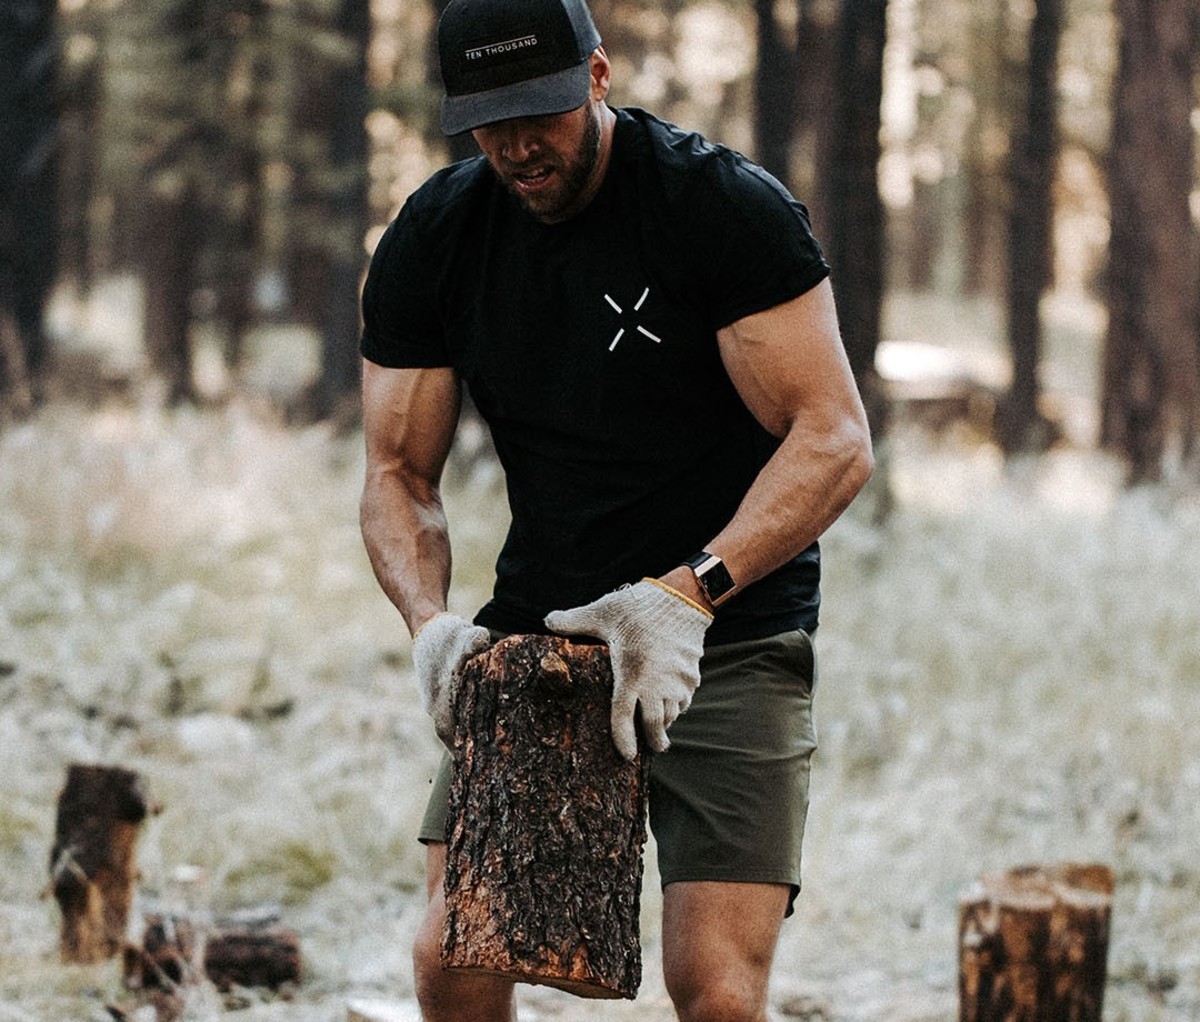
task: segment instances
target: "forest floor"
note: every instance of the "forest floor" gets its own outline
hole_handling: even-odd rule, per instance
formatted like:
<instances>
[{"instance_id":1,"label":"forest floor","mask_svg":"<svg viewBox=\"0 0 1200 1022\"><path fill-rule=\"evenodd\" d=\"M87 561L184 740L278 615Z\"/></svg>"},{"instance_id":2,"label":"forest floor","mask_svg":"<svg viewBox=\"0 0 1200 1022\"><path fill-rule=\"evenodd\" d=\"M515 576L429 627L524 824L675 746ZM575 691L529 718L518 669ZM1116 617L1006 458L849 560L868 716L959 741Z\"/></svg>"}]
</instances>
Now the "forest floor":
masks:
<instances>
[{"instance_id":1,"label":"forest floor","mask_svg":"<svg viewBox=\"0 0 1200 1022\"><path fill-rule=\"evenodd\" d=\"M105 762L139 770L161 810L140 833L138 911L163 906L214 914L269 902L302 940L305 981L286 998L197 989L187 1018L342 1022L351 999L411 999L409 947L423 908L422 853L412 838L439 751L412 685L408 634L374 583L357 530L362 438L286 427L246 401L209 411L163 412L151 403L119 401L88 409L63 403L0 431L0 1000L0 1022L108 1022L107 1004L124 998L118 966L66 967L57 962L58 913L45 888L56 801L69 762ZM1124 491L1118 467L1076 441L1035 459L1005 464L992 445L961 426L933 436L900 423L871 491L827 535L817 708L819 733L802 894L782 936L771 990L774 1017L826 1022L949 1022L956 1013L958 895L979 873L1031 863L1102 862L1117 875L1105 1016L1110 1022L1190 1022L1200 1016L1200 607L1200 493L1184 486ZM446 484L456 554L453 607L468 614L483 600L507 513L494 470L455 463ZM644 982L636 1002L583 1002L551 990L522 988L524 1018L670 1020L658 959L660 898L651 841L643 902ZM1063 387L1063 405L1087 427L1087 401Z\"/></svg>"}]
</instances>

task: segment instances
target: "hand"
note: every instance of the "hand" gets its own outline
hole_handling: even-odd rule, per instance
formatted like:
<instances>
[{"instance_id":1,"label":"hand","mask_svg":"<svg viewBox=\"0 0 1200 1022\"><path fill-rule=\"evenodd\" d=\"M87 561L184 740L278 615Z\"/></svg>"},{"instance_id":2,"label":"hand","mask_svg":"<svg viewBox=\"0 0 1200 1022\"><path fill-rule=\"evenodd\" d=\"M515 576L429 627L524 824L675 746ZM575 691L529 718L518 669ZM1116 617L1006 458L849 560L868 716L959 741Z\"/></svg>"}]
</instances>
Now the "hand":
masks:
<instances>
[{"instance_id":1,"label":"hand","mask_svg":"<svg viewBox=\"0 0 1200 1022\"><path fill-rule=\"evenodd\" d=\"M657 581L645 579L576 609L552 612L544 619L548 628L557 633L587 635L603 640L609 647L614 677L611 723L614 744L625 760L633 760L638 752L634 719L639 704L647 744L658 753L668 749L667 728L689 707L693 693L700 683L699 662L703 652L703 637L713 617L679 593Z\"/></svg>"},{"instance_id":2,"label":"hand","mask_svg":"<svg viewBox=\"0 0 1200 1022\"><path fill-rule=\"evenodd\" d=\"M457 615L442 613L430 619L418 629L414 639L412 657L423 708L432 717L439 738L448 749L453 749L453 699L460 681L463 667L470 658L491 646L490 634L486 628L474 625Z\"/></svg>"}]
</instances>

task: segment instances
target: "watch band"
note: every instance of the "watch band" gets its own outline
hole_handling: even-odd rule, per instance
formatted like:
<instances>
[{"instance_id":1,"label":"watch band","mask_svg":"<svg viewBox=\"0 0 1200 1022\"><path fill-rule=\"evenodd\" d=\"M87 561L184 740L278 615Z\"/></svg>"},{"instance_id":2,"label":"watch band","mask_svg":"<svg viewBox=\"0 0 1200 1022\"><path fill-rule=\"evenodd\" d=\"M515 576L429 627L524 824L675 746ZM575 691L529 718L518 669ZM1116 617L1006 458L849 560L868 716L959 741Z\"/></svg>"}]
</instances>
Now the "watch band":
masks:
<instances>
[{"instance_id":1,"label":"watch band","mask_svg":"<svg viewBox=\"0 0 1200 1022\"><path fill-rule=\"evenodd\" d=\"M737 586L721 558L707 551L701 551L682 562L691 569L698 583L713 607L717 607L735 593Z\"/></svg>"}]
</instances>

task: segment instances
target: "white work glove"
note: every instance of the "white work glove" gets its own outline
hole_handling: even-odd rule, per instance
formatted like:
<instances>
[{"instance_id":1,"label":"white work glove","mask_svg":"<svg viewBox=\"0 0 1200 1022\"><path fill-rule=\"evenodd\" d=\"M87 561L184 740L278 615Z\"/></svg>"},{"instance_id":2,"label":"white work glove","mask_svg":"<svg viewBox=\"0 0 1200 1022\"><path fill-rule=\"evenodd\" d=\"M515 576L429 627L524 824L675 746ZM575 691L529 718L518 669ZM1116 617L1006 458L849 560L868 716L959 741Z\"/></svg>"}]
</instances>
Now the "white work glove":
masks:
<instances>
[{"instance_id":1,"label":"white work glove","mask_svg":"<svg viewBox=\"0 0 1200 1022\"><path fill-rule=\"evenodd\" d=\"M469 659L492 645L488 629L472 624L459 616L444 612L430 619L418 630L413 642L412 657L423 708L432 717L439 738L448 749L453 749L453 701L464 666Z\"/></svg>"},{"instance_id":2,"label":"white work glove","mask_svg":"<svg viewBox=\"0 0 1200 1022\"><path fill-rule=\"evenodd\" d=\"M668 749L667 728L687 709L700 682L699 666L705 633L713 616L674 590L654 580L647 579L625 586L583 607L551 612L544 622L555 633L593 636L609 646L614 678L611 724L614 744L626 761L635 759L637 746L634 718L640 704L643 728L648 746L659 753Z\"/></svg>"}]
</instances>

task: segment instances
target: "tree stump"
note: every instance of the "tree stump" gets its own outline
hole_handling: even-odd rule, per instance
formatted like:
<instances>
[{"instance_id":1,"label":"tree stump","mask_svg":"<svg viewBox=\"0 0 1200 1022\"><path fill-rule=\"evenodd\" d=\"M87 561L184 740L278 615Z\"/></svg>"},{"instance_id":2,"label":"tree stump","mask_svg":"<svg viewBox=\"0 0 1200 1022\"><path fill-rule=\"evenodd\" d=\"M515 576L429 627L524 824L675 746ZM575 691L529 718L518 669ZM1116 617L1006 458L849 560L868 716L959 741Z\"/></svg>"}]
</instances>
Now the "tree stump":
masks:
<instances>
[{"instance_id":1,"label":"tree stump","mask_svg":"<svg viewBox=\"0 0 1200 1022\"><path fill-rule=\"evenodd\" d=\"M468 662L456 699L454 769L447 826L446 917L442 950L442 966L503 975L516 981L557 987L590 998L634 998L641 979L639 916L649 753L641 752L634 764L622 760L611 740L610 709L613 682L607 646L578 644L551 636L511 636Z\"/></svg>"},{"instance_id":2,"label":"tree stump","mask_svg":"<svg viewBox=\"0 0 1200 1022\"><path fill-rule=\"evenodd\" d=\"M124 941L136 875L135 846L139 826L150 810L140 777L134 771L113 767L72 764L58 802L55 839L50 858L50 887L63 915L59 949L64 963L96 963L116 956Z\"/></svg>"},{"instance_id":3,"label":"tree stump","mask_svg":"<svg viewBox=\"0 0 1200 1022\"><path fill-rule=\"evenodd\" d=\"M959 923L959 1022L1101 1022L1113 886L1113 872L1103 865L1064 864L1055 866L1033 866L982 876L961 896Z\"/></svg>"}]
</instances>

